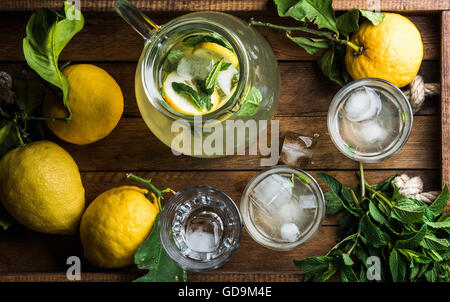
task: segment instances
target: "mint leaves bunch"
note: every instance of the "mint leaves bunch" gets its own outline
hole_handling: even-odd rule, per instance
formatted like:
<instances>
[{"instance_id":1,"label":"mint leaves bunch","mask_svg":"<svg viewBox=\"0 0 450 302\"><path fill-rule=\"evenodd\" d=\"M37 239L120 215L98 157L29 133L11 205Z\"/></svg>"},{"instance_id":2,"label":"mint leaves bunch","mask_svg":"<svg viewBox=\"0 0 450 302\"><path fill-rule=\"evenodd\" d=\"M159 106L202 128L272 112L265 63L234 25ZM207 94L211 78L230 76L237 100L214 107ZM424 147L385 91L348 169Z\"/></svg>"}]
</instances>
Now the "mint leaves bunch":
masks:
<instances>
[{"instance_id":1,"label":"mint leaves bunch","mask_svg":"<svg viewBox=\"0 0 450 302\"><path fill-rule=\"evenodd\" d=\"M324 281L337 274L342 281L359 282L367 281L367 270L371 275L373 263L367 263L367 259L372 256L380 258L380 281L406 282L425 281L433 282L438 281L448 281L450 276L450 267L447 263L450 259L450 213L443 214L449 198L449 192L446 184L441 194L431 205L401 195L397 187L391 183L396 174L376 185L369 185L362 176L362 183L360 187L346 187L330 175L320 173L319 177L325 182L330 189L325 195L327 206L327 214L333 214L343 211L340 227L340 241L324 256L306 258L301 260L294 260L295 265L300 269L306 272L305 280Z\"/></svg>"},{"instance_id":2,"label":"mint leaves bunch","mask_svg":"<svg viewBox=\"0 0 450 302\"><path fill-rule=\"evenodd\" d=\"M344 60L347 47L351 47L356 55L360 55L364 50L363 45L356 45L350 41L351 34L359 29L359 25L361 17L370 21L373 25L377 25L383 21L384 15L381 13L377 13L365 10L355 9L348 11L337 17L332 7L332 0L274 0L279 16L284 17L291 17L300 22L300 26L289 27L251 20L250 24L254 26L265 26L277 29L284 30L287 37L295 43L304 49L307 53L312 55L322 51L318 64L324 74L333 81L342 86L346 84L350 79ZM318 37L302 37L293 35L297 32L302 32L310 34Z\"/></svg>"}]
</instances>

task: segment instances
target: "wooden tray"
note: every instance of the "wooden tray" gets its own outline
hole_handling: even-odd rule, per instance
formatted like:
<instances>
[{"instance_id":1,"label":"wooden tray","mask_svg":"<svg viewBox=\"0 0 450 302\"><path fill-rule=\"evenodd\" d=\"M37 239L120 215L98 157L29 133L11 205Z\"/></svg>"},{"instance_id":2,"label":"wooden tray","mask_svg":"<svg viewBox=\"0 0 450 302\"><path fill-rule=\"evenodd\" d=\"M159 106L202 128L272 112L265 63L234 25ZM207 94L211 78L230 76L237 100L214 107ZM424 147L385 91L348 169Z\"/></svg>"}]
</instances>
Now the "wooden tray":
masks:
<instances>
[{"instance_id":1,"label":"wooden tray","mask_svg":"<svg viewBox=\"0 0 450 302\"><path fill-rule=\"evenodd\" d=\"M61 61L93 63L107 70L119 82L125 97L125 112L116 129L105 139L87 146L72 145L50 136L73 156L80 168L88 202L107 189L132 182L125 180L125 171L132 171L143 177L151 177L158 186L171 186L175 191L194 184L207 184L226 191L237 203L247 182L261 169L258 156L237 156L220 159L198 159L186 157L174 157L170 151L152 135L139 115L134 96L134 72L143 44L139 36L111 10L113 1L81 1L86 21L84 30L75 37L61 55ZM442 183L449 183L450 89L450 11L450 1L399 0L382 1L382 10L402 10L419 27L424 44L424 59L420 72L426 82L442 82L442 98L434 97L426 100L425 107L415 116L412 134L403 150L393 158L383 162L366 166L368 182L377 182L394 173L406 173L423 177L426 190L440 190ZM358 164L347 159L336 149L327 135L326 116L329 103L339 88L324 77L315 63L317 57L308 55L290 42L279 32L270 29L258 28L270 43L278 58L282 81L282 90L276 117L280 122L281 135L287 131L293 131L309 135L317 131L321 136L314 152L313 162L306 168L314 175L325 170L349 185L358 183L355 173ZM189 281L302 281L303 275L292 263L293 259L325 254L337 239L339 216L326 217L320 231L313 240L304 246L289 252L274 252L256 244L245 231L238 251L226 265L213 272L189 275ZM0 234L0 281L65 281L66 258L73 255L82 256L82 250L78 236L58 236L35 233L19 226ZM142 8L157 22L161 24L188 10L216 10L227 11L246 20L253 16L265 21L290 24L289 20L276 17L273 3L267 0L173 1L158 0L154 1L132 1ZM42 6L58 8L61 2L52 0L18 1L0 1L0 69L9 72L14 76L20 76L20 68L24 63L21 44L27 22L32 10ZM129 281L144 273L133 268L118 270L99 270L82 259L82 281ZM335 9L346 10L354 7L367 8L367 0L334 0Z\"/></svg>"}]
</instances>

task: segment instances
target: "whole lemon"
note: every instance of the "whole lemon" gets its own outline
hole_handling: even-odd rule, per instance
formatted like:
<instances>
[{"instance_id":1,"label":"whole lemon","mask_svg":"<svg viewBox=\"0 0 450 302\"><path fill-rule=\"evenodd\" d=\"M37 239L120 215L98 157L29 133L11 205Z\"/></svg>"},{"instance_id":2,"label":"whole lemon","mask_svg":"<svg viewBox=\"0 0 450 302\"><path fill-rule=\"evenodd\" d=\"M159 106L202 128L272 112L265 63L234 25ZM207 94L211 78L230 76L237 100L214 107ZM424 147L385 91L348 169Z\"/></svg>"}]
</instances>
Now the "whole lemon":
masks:
<instances>
[{"instance_id":1,"label":"whole lemon","mask_svg":"<svg viewBox=\"0 0 450 302\"><path fill-rule=\"evenodd\" d=\"M401 15L393 13L384 13L384 18L382 22L376 26L368 22L363 23L359 29L352 37L350 41L359 46L364 48L361 54L356 54L352 48L347 47L345 59L346 68L353 79L358 79L368 77L380 78L388 81L399 87L403 87L411 82L418 72L423 58L423 45L420 33L414 24L408 19Z\"/></svg>"},{"instance_id":2,"label":"whole lemon","mask_svg":"<svg viewBox=\"0 0 450 302\"><path fill-rule=\"evenodd\" d=\"M61 147L51 141L39 141L19 147L8 152L0 161L0 199L4 206L15 219L32 230L45 233L64 234L70 234L76 232L85 206L85 193L78 168L72 157Z\"/></svg>"},{"instance_id":3,"label":"whole lemon","mask_svg":"<svg viewBox=\"0 0 450 302\"><path fill-rule=\"evenodd\" d=\"M157 207L146 198L147 190L132 186L121 186L107 191L98 196L88 207L83 215L80 226L80 234L85 256L88 261L97 266L103 268L117 268L126 266L132 264L134 255L138 248L150 233L158 211Z\"/></svg>"},{"instance_id":4,"label":"whole lemon","mask_svg":"<svg viewBox=\"0 0 450 302\"><path fill-rule=\"evenodd\" d=\"M69 84L69 90L68 103L72 112L72 120L68 123L61 121L46 121L47 125L54 134L63 140L74 144L83 145L97 141L107 136L116 126L120 119L123 112L124 104L122 92L119 86L113 78L104 70L94 65L88 64L81 64L77 65L71 65L63 69L62 73L66 76ZM67 116L67 112L61 101L53 97L47 97L44 102L44 115L47 117L63 118Z\"/></svg>"}]
</instances>

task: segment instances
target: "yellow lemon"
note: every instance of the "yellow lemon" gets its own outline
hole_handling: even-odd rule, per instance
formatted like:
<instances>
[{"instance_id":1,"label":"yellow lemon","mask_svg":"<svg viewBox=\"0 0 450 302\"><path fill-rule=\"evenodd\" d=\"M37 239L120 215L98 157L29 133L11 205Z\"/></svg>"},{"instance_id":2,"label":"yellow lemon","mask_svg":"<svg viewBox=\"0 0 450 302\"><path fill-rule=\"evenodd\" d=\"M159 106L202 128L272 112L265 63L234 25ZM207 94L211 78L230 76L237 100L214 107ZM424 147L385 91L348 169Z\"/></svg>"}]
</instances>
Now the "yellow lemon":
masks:
<instances>
[{"instance_id":1,"label":"yellow lemon","mask_svg":"<svg viewBox=\"0 0 450 302\"><path fill-rule=\"evenodd\" d=\"M46 121L47 125L54 134L65 141L76 144L83 145L97 141L107 136L116 126L120 119L123 112L124 103L121 89L113 78L104 70L96 66L88 64L81 64L67 66L62 72L67 78L70 87L68 102L72 112L72 120L68 123L61 121ZM63 118L67 116L67 112L61 101L50 97L44 101L44 116L51 117Z\"/></svg>"},{"instance_id":2,"label":"yellow lemon","mask_svg":"<svg viewBox=\"0 0 450 302\"><path fill-rule=\"evenodd\" d=\"M172 83L177 82L185 83L188 79L179 75L176 70L168 75L166 79L163 84L164 97L167 103L173 108L179 112L184 114L191 115L201 115L209 113L214 111L219 108L220 98L216 88L211 96L211 102L213 105L209 111L205 108L201 109L197 107L189 96L184 94L179 94L172 88Z\"/></svg>"},{"instance_id":3,"label":"yellow lemon","mask_svg":"<svg viewBox=\"0 0 450 302\"><path fill-rule=\"evenodd\" d=\"M236 69L239 64L239 61L235 53L229 49L220 45L216 43L210 42L205 42L197 45L194 50L193 53L195 55L216 56L220 56L225 58L225 60L232 64Z\"/></svg>"},{"instance_id":4,"label":"yellow lemon","mask_svg":"<svg viewBox=\"0 0 450 302\"><path fill-rule=\"evenodd\" d=\"M107 191L98 196L88 207L83 215L80 226L80 234L85 256L88 261L97 266L103 268L117 268L126 266L132 264L134 255L138 248L147 237L151 230L158 212L156 204L149 201L145 196L148 192L147 190L132 186L121 186Z\"/></svg>"},{"instance_id":5,"label":"yellow lemon","mask_svg":"<svg viewBox=\"0 0 450 302\"><path fill-rule=\"evenodd\" d=\"M410 83L417 74L419 70L423 56L423 45L420 33L414 24L408 19L401 15L393 13L384 13L385 17L379 25L375 26L368 22L363 23L357 32L352 36L351 41L358 46L364 47L361 54L356 54L352 48L347 47L345 62L348 71L352 78L356 80L361 78L370 77L380 78L388 81L399 87L402 87Z\"/></svg>"},{"instance_id":6,"label":"yellow lemon","mask_svg":"<svg viewBox=\"0 0 450 302\"><path fill-rule=\"evenodd\" d=\"M78 168L71 156L62 148L52 142L46 141L39 141L16 148L7 153L0 161L0 199L7 211L18 221L32 230L45 233L68 234L76 232L85 206L85 193Z\"/></svg>"}]
</instances>

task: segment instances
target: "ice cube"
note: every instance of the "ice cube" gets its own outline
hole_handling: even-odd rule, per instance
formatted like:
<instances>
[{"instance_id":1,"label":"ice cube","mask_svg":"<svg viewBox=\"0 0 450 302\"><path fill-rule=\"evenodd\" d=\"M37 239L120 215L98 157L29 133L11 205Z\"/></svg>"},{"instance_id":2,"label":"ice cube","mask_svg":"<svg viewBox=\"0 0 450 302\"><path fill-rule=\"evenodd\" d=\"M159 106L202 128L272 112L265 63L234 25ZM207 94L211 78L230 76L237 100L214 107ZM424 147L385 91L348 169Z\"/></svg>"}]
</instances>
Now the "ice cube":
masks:
<instances>
[{"instance_id":1,"label":"ice cube","mask_svg":"<svg viewBox=\"0 0 450 302\"><path fill-rule=\"evenodd\" d=\"M359 135L366 143L371 144L384 141L387 138L388 134L387 130L382 127L376 120L369 120L371 121L364 122L361 126Z\"/></svg>"},{"instance_id":2,"label":"ice cube","mask_svg":"<svg viewBox=\"0 0 450 302\"><path fill-rule=\"evenodd\" d=\"M291 198L291 200L280 207L278 213L277 213L281 223L290 222L296 222L300 220L303 215L303 213L302 208L297 198Z\"/></svg>"},{"instance_id":3,"label":"ice cube","mask_svg":"<svg viewBox=\"0 0 450 302\"><path fill-rule=\"evenodd\" d=\"M382 105L381 100L379 96L374 89L364 86L363 88L359 89L352 93L345 103L345 115L348 120L354 122L358 122L370 119L379 113L381 109Z\"/></svg>"},{"instance_id":4,"label":"ice cube","mask_svg":"<svg viewBox=\"0 0 450 302\"><path fill-rule=\"evenodd\" d=\"M302 209L313 209L317 208L317 204L315 195L309 194L308 195L304 195L300 196L300 201Z\"/></svg>"},{"instance_id":5,"label":"ice cube","mask_svg":"<svg viewBox=\"0 0 450 302\"><path fill-rule=\"evenodd\" d=\"M206 56L201 56L187 55L182 58L178 64L177 68L177 72L180 76L189 78L200 79L205 79L208 75L214 64L213 58L204 57Z\"/></svg>"},{"instance_id":6,"label":"ice cube","mask_svg":"<svg viewBox=\"0 0 450 302\"><path fill-rule=\"evenodd\" d=\"M281 237L285 240L290 241L288 242L293 242L297 241L300 236L300 232L296 224L289 222L290 223L285 223L281 225L280 232Z\"/></svg>"},{"instance_id":7,"label":"ice cube","mask_svg":"<svg viewBox=\"0 0 450 302\"><path fill-rule=\"evenodd\" d=\"M207 232L201 227L194 229L188 229L186 235L186 242L190 249L199 252L206 252L204 253L215 251L217 247L219 238L216 236L216 232L212 233L211 232Z\"/></svg>"},{"instance_id":8,"label":"ice cube","mask_svg":"<svg viewBox=\"0 0 450 302\"><path fill-rule=\"evenodd\" d=\"M302 168L306 166L310 161L313 155L312 147L316 144L316 140L320 135L316 134L312 137L305 136L290 132L285 135L281 151L280 159L282 163L287 165L294 166Z\"/></svg>"},{"instance_id":9,"label":"ice cube","mask_svg":"<svg viewBox=\"0 0 450 302\"><path fill-rule=\"evenodd\" d=\"M217 83L220 88L225 94L225 95L229 95L231 93L232 87L232 80L233 76L238 72L234 66L230 65L226 70L219 72L217 79Z\"/></svg>"},{"instance_id":10,"label":"ice cube","mask_svg":"<svg viewBox=\"0 0 450 302\"><path fill-rule=\"evenodd\" d=\"M252 191L249 196L250 200L269 215L275 215L282 206L289 201L292 197L292 190L293 192L292 184L288 178L281 176L277 174L272 174L267 177L260 182Z\"/></svg>"}]
</instances>

